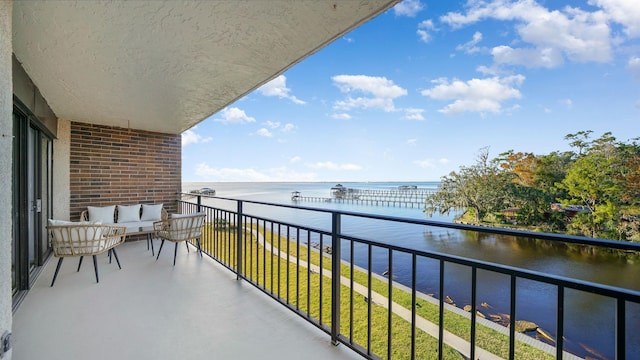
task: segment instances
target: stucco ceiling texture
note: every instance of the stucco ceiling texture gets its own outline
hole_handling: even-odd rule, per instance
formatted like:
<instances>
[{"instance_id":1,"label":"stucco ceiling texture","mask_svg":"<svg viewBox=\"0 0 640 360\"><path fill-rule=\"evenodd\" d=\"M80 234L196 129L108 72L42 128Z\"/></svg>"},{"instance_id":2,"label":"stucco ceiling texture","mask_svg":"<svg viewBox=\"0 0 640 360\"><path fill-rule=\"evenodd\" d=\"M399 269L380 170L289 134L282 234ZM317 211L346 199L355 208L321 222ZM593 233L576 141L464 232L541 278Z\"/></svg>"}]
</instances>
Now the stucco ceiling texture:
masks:
<instances>
[{"instance_id":1,"label":"stucco ceiling texture","mask_svg":"<svg viewBox=\"0 0 640 360\"><path fill-rule=\"evenodd\" d=\"M75 121L176 134L188 129L269 80L345 33L393 6L398 0L327 1L321 0L268 0L230 1L14 1L13 42L14 53L59 118Z\"/></svg>"}]
</instances>

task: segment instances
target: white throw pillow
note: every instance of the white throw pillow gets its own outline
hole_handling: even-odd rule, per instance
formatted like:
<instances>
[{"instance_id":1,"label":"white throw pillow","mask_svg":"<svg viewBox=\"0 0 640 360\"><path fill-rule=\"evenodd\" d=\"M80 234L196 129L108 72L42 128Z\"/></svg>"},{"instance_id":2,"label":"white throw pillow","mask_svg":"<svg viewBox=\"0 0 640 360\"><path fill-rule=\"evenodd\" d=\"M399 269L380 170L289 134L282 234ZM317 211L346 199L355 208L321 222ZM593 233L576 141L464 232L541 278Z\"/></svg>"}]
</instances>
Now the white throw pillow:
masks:
<instances>
[{"instance_id":1,"label":"white throw pillow","mask_svg":"<svg viewBox=\"0 0 640 360\"><path fill-rule=\"evenodd\" d=\"M140 222L140 203L135 205L126 206L118 205L117 208L118 210L117 223L132 222Z\"/></svg>"},{"instance_id":2,"label":"white throw pillow","mask_svg":"<svg viewBox=\"0 0 640 360\"><path fill-rule=\"evenodd\" d=\"M163 204L151 205L142 204L142 210L141 221L157 221L161 220L161 213L163 206Z\"/></svg>"},{"instance_id":3,"label":"white throw pillow","mask_svg":"<svg viewBox=\"0 0 640 360\"><path fill-rule=\"evenodd\" d=\"M114 222L115 205L111 205L113 206L99 207L87 206L89 217L88 221L96 222L100 222L106 224L113 224Z\"/></svg>"}]
</instances>

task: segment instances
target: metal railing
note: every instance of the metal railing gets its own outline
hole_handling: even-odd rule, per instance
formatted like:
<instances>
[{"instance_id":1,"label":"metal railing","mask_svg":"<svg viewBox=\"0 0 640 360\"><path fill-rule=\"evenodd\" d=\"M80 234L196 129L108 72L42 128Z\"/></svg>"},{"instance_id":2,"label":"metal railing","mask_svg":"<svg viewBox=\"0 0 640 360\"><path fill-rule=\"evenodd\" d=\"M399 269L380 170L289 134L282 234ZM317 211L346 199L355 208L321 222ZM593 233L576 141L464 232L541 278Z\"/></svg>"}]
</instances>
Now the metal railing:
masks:
<instances>
[{"instance_id":1,"label":"metal railing","mask_svg":"<svg viewBox=\"0 0 640 360\"><path fill-rule=\"evenodd\" d=\"M333 344L342 343L366 358L374 359L463 357L472 359L481 358L580 358L565 349L565 298L568 290L608 298L615 306L614 346L616 359L635 358L640 352L634 345L629 345L632 333L640 324L632 322L640 312L640 292L456 256L412 249L343 233L341 224L346 217L529 238L608 248L640 253L640 244L562 235L483 227L433 221L402 218L217 197L210 197L216 206L203 205L201 195L194 202L178 200L181 212L204 211L207 215L202 241L203 251L233 272L328 334ZM544 342L516 331L519 283L532 281L556 288L554 298L546 300L555 304L555 337L542 331ZM507 324L499 325L481 315L477 297L479 273L490 273L508 279L509 292ZM443 293L447 280L445 267L460 266L470 269L470 309L463 310L450 303ZM322 213L330 217L330 231L271 217L278 209ZM417 281L424 276L437 276L439 287L436 295L424 294L417 290ZM405 267L404 284L396 280L394 259ZM437 274L426 274L419 269L424 262L434 263ZM374 262L386 261L386 271L381 275L373 272ZM261 210L246 210L247 205Z\"/></svg>"}]
</instances>

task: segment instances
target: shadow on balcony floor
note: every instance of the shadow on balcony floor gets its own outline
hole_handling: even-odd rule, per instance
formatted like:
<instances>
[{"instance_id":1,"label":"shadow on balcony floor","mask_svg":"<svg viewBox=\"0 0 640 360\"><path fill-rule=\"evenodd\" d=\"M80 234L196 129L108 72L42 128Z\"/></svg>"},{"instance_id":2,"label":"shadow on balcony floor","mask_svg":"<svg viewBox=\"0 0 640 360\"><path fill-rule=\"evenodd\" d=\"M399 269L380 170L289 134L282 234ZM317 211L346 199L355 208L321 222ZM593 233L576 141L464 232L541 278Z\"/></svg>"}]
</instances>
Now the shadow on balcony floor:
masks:
<instances>
[{"instance_id":1,"label":"shadow on balcony floor","mask_svg":"<svg viewBox=\"0 0 640 360\"><path fill-rule=\"evenodd\" d=\"M145 240L124 243L117 248L122 270L115 263L109 264L107 255L98 256L100 283L96 283L91 259L85 259L80 272L76 272L78 260L70 257L64 261L54 287L49 287L57 260L50 259L30 292L14 315L13 322L13 360L50 359L251 359L362 359L345 347L331 345L329 336L309 324L250 285L235 279L235 275L205 256L201 259L193 247L188 254L184 245L178 247L177 262L173 268L173 244L167 243L157 263L147 249Z\"/></svg>"}]
</instances>

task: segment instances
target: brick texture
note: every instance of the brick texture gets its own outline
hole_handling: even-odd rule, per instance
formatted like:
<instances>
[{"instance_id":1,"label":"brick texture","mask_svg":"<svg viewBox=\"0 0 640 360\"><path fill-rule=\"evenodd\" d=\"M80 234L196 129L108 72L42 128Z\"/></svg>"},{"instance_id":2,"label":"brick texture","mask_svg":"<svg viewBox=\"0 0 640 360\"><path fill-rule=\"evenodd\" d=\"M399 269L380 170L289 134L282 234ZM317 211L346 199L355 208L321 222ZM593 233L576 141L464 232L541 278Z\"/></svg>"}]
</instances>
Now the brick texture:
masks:
<instances>
[{"instance_id":1,"label":"brick texture","mask_svg":"<svg viewBox=\"0 0 640 360\"><path fill-rule=\"evenodd\" d=\"M71 220L78 220L82 211L86 210L87 206L128 205L140 203L151 204L163 203L166 210L170 213L177 212L176 193L181 191L181 135L167 134L90 124L71 122L70 168L70 212Z\"/></svg>"}]
</instances>

